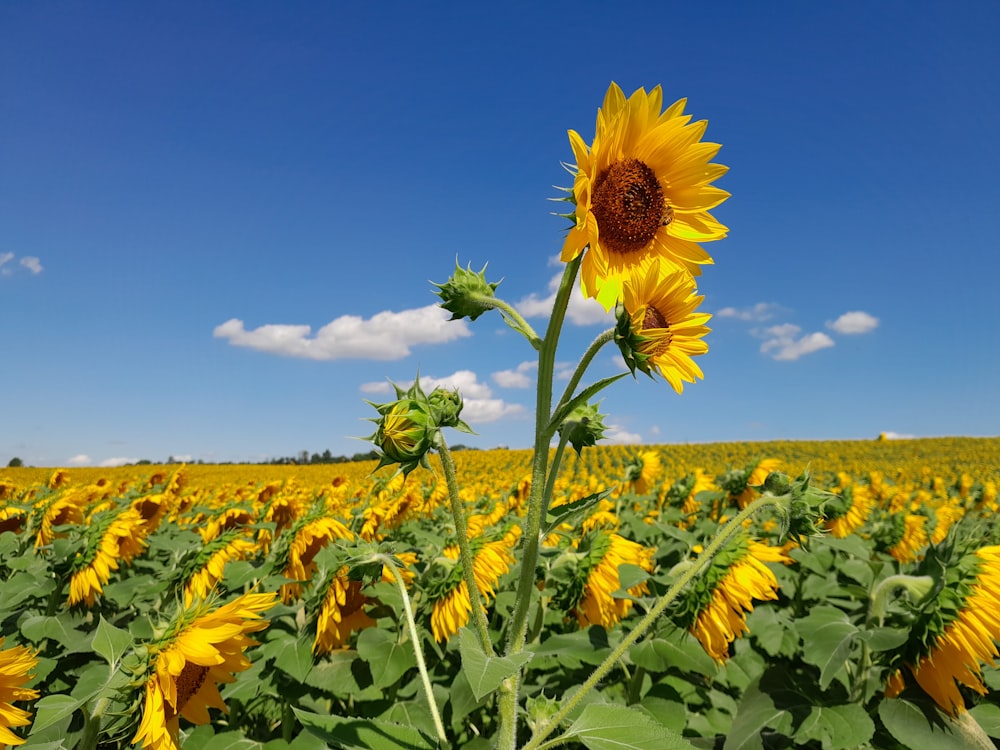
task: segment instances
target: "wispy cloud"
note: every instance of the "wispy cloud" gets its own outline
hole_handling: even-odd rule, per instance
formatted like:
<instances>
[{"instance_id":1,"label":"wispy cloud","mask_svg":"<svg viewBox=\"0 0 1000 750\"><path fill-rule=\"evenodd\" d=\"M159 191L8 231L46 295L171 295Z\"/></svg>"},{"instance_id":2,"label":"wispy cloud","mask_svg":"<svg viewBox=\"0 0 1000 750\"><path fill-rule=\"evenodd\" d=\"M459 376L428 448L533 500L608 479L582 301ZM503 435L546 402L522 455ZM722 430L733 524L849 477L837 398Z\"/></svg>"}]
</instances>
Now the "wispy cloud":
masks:
<instances>
[{"instance_id":1,"label":"wispy cloud","mask_svg":"<svg viewBox=\"0 0 1000 750\"><path fill-rule=\"evenodd\" d=\"M529 374L536 370L538 365L536 361L524 361L515 368L496 372L490 375L494 382L501 387L508 388L529 388L535 381Z\"/></svg>"},{"instance_id":2,"label":"wispy cloud","mask_svg":"<svg viewBox=\"0 0 1000 750\"><path fill-rule=\"evenodd\" d=\"M613 323L612 315L594 300L583 296L579 283L575 283L568 304L566 316L572 323L580 326ZM551 313L555 297L562 278L562 272L551 279L548 285L549 295L543 298L534 293L516 303L515 307L525 318L548 317Z\"/></svg>"},{"instance_id":3,"label":"wispy cloud","mask_svg":"<svg viewBox=\"0 0 1000 750\"><path fill-rule=\"evenodd\" d=\"M100 462L98 466L102 468L107 468L120 466L137 463L140 459L127 457L113 457Z\"/></svg>"},{"instance_id":4,"label":"wispy cloud","mask_svg":"<svg viewBox=\"0 0 1000 750\"><path fill-rule=\"evenodd\" d=\"M618 425L608 424L605 433L605 440L610 443L617 444L640 444L644 441L640 434L627 431L622 427Z\"/></svg>"},{"instance_id":5,"label":"wispy cloud","mask_svg":"<svg viewBox=\"0 0 1000 750\"><path fill-rule=\"evenodd\" d=\"M449 314L436 304L398 312L383 311L367 319L352 315L338 317L318 330L313 337L310 325L267 324L251 330L245 329L242 319L233 318L216 327L213 333L214 337L225 339L235 346L242 346L277 355L322 360L353 359L367 359L384 361L400 359L410 354L412 346L424 344L440 344L471 335L465 320L449 321Z\"/></svg>"},{"instance_id":6,"label":"wispy cloud","mask_svg":"<svg viewBox=\"0 0 1000 750\"><path fill-rule=\"evenodd\" d=\"M760 351L779 361L794 361L805 355L830 347L834 346L834 341L826 333L818 332L801 335L801 328L793 324L784 324L766 328L756 333L766 339L760 347Z\"/></svg>"},{"instance_id":7,"label":"wispy cloud","mask_svg":"<svg viewBox=\"0 0 1000 750\"><path fill-rule=\"evenodd\" d=\"M79 454L68 459L67 464L71 466L85 466L91 464L92 460L90 456L85 454Z\"/></svg>"},{"instance_id":8,"label":"wispy cloud","mask_svg":"<svg viewBox=\"0 0 1000 750\"><path fill-rule=\"evenodd\" d=\"M879 324L879 319L863 311L850 311L840 316L834 321L826 323L827 327L840 334L848 335L868 333L876 328Z\"/></svg>"},{"instance_id":9,"label":"wispy cloud","mask_svg":"<svg viewBox=\"0 0 1000 750\"><path fill-rule=\"evenodd\" d=\"M38 257L32 256L24 256L18 261L18 265L36 275L42 272L43 268ZM9 276L13 274L15 268L10 265L16 256L13 252L0 253L0 275Z\"/></svg>"},{"instance_id":10,"label":"wispy cloud","mask_svg":"<svg viewBox=\"0 0 1000 750\"><path fill-rule=\"evenodd\" d=\"M463 399L464 404L461 416L463 420L472 425L494 422L504 418L523 414L527 411L522 405L510 403L494 397L491 389L487 384L479 381L477 374L470 370L460 370L444 377L420 376L421 389L428 393L435 388L439 387L453 390L457 389ZM393 394L393 388L389 382L371 382L360 385L360 391L369 394ZM407 388L412 384L413 380L397 384L403 388Z\"/></svg>"},{"instance_id":11,"label":"wispy cloud","mask_svg":"<svg viewBox=\"0 0 1000 750\"><path fill-rule=\"evenodd\" d=\"M744 321L757 322L763 322L772 319L782 308L778 305L774 303L761 302L747 308L726 307L719 310L715 313L715 317L720 318L731 318Z\"/></svg>"}]
</instances>

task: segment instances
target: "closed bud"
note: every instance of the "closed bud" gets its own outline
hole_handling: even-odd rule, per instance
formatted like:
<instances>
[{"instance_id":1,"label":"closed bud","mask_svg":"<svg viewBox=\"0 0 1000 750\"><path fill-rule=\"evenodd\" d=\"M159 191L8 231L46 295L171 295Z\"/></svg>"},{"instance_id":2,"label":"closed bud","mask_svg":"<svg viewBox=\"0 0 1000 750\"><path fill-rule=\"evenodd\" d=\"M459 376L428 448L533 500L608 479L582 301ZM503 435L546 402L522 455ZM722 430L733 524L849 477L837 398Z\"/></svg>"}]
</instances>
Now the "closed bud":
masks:
<instances>
[{"instance_id":1,"label":"closed bud","mask_svg":"<svg viewBox=\"0 0 1000 750\"><path fill-rule=\"evenodd\" d=\"M428 396L428 401L431 413L438 427L452 427L467 432L471 432L470 428L459 418L464 405L463 400L458 390L450 390L442 388L435 388Z\"/></svg>"},{"instance_id":2,"label":"closed bud","mask_svg":"<svg viewBox=\"0 0 1000 750\"><path fill-rule=\"evenodd\" d=\"M559 426L558 430L561 436L565 436L579 456L583 447L594 447L597 440L603 439L606 428L603 422L604 415L598 412L597 405L583 404L574 409Z\"/></svg>"},{"instance_id":3,"label":"closed bud","mask_svg":"<svg viewBox=\"0 0 1000 750\"><path fill-rule=\"evenodd\" d=\"M440 306L452 313L451 321L467 317L472 321L493 307L491 301L495 296L495 290L500 284L487 282L485 278L486 265L479 273L471 271L471 265L464 270L456 261L456 270L444 284L433 283L438 288L435 293L442 299Z\"/></svg>"}]
</instances>

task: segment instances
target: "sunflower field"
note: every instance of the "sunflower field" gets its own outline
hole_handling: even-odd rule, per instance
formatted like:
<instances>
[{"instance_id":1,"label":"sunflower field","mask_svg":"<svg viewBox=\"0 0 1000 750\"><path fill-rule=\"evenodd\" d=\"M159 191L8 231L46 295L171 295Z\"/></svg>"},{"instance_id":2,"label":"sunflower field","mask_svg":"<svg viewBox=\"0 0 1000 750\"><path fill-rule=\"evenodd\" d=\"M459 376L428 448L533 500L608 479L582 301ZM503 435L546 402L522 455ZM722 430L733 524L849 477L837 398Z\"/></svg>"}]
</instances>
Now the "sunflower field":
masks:
<instances>
[{"instance_id":1,"label":"sunflower field","mask_svg":"<svg viewBox=\"0 0 1000 750\"><path fill-rule=\"evenodd\" d=\"M991 669L1000 630L1000 550L995 521L1000 464L1000 438L905 441L772 443L590 448L567 462L553 489L554 500L533 581L539 590L522 655L524 711L529 728L545 723L610 654L620 652L593 692L562 720L566 746L608 747L608 728L635 711L626 730L640 748L644 731L664 747L800 747L835 748L990 747L1000 732L1000 675ZM59 470L7 469L0 478L0 742L35 747L321 748L326 747L487 748L496 729L495 691L511 671L510 658L478 653L440 462L427 472L372 472L375 462L326 466L189 466ZM491 642L501 643L510 624L516 549L524 522L530 452L496 450L456 452L477 584L484 598ZM751 516L641 640L619 649L634 625L679 578L723 523L762 496L768 474L787 480L790 492L818 494L827 508L820 535L781 543L778 516ZM434 708L423 689L421 671L429 679Z\"/></svg>"}]
</instances>

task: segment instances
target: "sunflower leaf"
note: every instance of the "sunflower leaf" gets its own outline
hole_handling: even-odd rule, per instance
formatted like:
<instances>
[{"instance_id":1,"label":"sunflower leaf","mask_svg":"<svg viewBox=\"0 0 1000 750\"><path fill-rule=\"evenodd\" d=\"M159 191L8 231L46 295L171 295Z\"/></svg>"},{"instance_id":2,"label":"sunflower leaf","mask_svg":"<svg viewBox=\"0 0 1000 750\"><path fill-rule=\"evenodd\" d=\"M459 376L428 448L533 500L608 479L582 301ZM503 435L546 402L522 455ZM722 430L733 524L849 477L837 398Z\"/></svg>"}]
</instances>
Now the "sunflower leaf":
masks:
<instances>
[{"instance_id":1,"label":"sunflower leaf","mask_svg":"<svg viewBox=\"0 0 1000 750\"><path fill-rule=\"evenodd\" d=\"M693 750L694 746L682 737L656 721L647 713L620 705L592 703L586 706L580 715L559 739L563 741L574 739L591 750Z\"/></svg>"},{"instance_id":2,"label":"sunflower leaf","mask_svg":"<svg viewBox=\"0 0 1000 750\"><path fill-rule=\"evenodd\" d=\"M568 402L563 405L553 416L550 423L549 428L553 429L557 428L574 409L590 400L592 397L605 388L629 374L627 372L604 378L588 386L581 391Z\"/></svg>"},{"instance_id":3,"label":"sunflower leaf","mask_svg":"<svg viewBox=\"0 0 1000 750\"><path fill-rule=\"evenodd\" d=\"M295 715L304 728L309 732L335 747L347 750L436 750L437 744L423 733L410 727L383 721L352 718L312 713L293 707Z\"/></svg>"},{"instance_id":4,"label":"sunflower leaf","mask_svg":"<svg viewBox=\"0 0 1000 750\"><path fill-rule=\"evenodd\" d=\"M586 497L548 509L543 527L543 534L548 534L562 523L571 522L573 518L584 513L613 492L616 488L612 487Z\"/></svg>"},{"instance_id":5,"label":"sunflower leaf","mask_svg":"<svg viewBox=\"0 0 1000 750\"><path fill-rule=\"evenodd\" d=\"M133 645L133 638L129 633L110 624L101 615L92 643L93 650L107 661L113 668L119 663L122 657Z\"/></svg>"},{"instance_id":6,"label":"sunflower leaf","mask_svg":"<svg viewBox=\"0 0 1000 750\"><path fill-rule=\"evenodd\" d=\"M476 700L479 701L499 688L503 680L513 675L533 657L532 653L522 652L506 657L490 657L483 652L476 637L469 628L463 628L460 632L460 649L463 669Z\"/></svg>"}]
</instances>

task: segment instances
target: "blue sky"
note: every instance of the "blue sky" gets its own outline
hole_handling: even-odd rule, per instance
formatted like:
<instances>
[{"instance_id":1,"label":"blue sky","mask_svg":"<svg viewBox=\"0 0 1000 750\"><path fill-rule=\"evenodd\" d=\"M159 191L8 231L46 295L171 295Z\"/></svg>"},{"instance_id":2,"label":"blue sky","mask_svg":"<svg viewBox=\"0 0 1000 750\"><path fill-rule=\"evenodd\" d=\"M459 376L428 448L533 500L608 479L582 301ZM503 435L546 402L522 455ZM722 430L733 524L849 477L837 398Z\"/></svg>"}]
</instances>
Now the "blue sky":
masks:
<instances>
[{"instance_id":1,"label":"blue sky","mask_svg":"<svg viewBox=\"0 0 1000 750\"><path fill-rule=\"evenodd\" d=\"M715 259L698 284L712 318L704 380L676 395L663 380L625 379L606 391L602 406L616 441L651 443L999 434L997 281L1000 150L1000 6L995 2L606 3L38 2L0 3L0 466L14 455L33 465L92 465L168 457L247 462L329 449L337 455L364 451L374 412L363 399L383 400L388 381L436 380L460 386L476 436L451 435L451 443L528 448L532 439L534 351L494 314L445 325L434 310L431 281L445 281L458 260L503 281L497 293L529 314L544 306L567 225L546 199L571 180L559 163L572 160L566 130L592 138L596 111L611 80L627 91L662 84L667 102L684 97L731 170L717 184L733 196L713 213L730 228L729 238L705 246ZM558 352L568 366L611 319L575 304ZM593 379L622 370L620 355L610 346L594 361Z\"/></svg>"}]
</instances>

